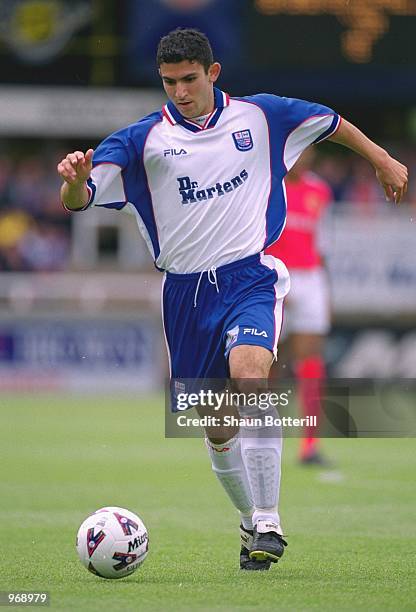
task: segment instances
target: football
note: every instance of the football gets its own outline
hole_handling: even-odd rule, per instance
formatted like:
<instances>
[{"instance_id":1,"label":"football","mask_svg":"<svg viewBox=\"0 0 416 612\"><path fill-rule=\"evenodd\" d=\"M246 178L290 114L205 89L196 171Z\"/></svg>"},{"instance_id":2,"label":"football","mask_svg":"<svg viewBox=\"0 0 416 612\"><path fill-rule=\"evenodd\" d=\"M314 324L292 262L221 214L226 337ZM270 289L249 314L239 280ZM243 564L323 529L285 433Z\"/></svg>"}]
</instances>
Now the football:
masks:
<instances>
[{"instance_id":1,"label":"football","mask_svg":"<svg viewBox=\"0 0 416 612\"><path fill-rule=\"evenodd\" d=\"M126 577L136 571L145 559L148 553L148 545L149 541L147 530L141 519L134 513L124 508L109 506L98 510L84 520L77 533L76 546L79 558L84 566L92 573L102 578L115 579Z\"/></svg>"}]
</instances>

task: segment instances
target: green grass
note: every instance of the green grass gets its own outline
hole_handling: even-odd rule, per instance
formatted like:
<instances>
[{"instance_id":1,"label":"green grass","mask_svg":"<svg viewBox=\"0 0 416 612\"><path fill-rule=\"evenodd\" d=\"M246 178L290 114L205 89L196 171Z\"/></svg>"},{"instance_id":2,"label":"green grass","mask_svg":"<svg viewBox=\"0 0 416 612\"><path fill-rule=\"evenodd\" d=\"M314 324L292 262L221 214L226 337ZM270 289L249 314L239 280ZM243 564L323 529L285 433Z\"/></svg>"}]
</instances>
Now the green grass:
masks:
<instances>
[{"instance_id":1,"label":"green grass","mask_svg":"<svg viewBox=\"0 0 416 612\"><path fill-rule=\"evenodd\" d=\"M0 480L0 590L49 590L52 609L73 610L277 610L414 610L416 597L415 539L415 491L416 457L414 440L325 440L325 450L337 464L338 472L333 475L295 465L296 439L286 442L280 513L290 544L281 563L265 573L241 573L238 569L238 518L213 476L201 439L164 439L162 398L132 399L29 396L0 398L1 453ZM74 545L77 528L86 515L103 505L118 505L138 512L150 532L150 554L141 568L133 576L117 581L106 581L89 574L78 561Z\"/></svg>"}]
</instances>

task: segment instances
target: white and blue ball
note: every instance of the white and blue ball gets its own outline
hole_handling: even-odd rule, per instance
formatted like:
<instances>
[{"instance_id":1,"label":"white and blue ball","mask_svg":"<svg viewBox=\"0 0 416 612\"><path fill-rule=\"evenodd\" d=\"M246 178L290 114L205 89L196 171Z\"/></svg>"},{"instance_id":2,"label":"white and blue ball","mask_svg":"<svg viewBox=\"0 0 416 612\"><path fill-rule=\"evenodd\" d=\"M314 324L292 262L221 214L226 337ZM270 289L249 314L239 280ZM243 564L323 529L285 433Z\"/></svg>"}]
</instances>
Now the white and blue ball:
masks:
<instances>
[{"instance_id":1,"label":"white and blue ball","mask_svg":"<svg viewBox=\"0 0 416 612\"><path fill-rule=\"evenodd\" d=\"M145 559L148 553L148 545L149 541L147 530L141 519L134 513L124 508L109 506L100 509L85 519L78 531L76 543L77 552L82 563L89 571L102 578L113 579L123 578L135 572Z\"/></svg>"}]
</instances>

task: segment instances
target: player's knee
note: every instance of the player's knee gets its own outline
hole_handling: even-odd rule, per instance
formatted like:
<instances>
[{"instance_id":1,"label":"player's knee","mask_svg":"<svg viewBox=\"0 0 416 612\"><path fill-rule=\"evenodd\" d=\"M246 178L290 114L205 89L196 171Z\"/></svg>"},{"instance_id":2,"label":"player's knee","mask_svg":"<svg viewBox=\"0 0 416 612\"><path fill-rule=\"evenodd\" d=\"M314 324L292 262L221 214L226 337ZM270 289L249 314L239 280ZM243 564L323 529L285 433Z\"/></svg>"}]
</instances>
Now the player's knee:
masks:
<instances>
[{"instance_id":1,"label":"player's knee","mask_svg":"<svg viewBox=\"0 0 416 612\"><path fill-rule=\"evenodd\" d=\"M221 445L225 444L231 440L237 435L239 431L239 427L224 427L213 431L211 428L206 428L205 431L206 437L209 443L216 445Z\"/></svg>"},{"instance_id":2,"label":"player's knee","mask_svg":"<svg viewBox=\"0 0 416 612\"><path fill-rule=\"evenodd\" d=\"M230 374L235 386L241 391L245 388L254 385L249 381L253 379L259 380L268 378L271 365L271 359L270 362L258 362L248 361L245 363L240 362L233 367L230 367Z\"/></svg>"},{"instance_id":3,"label":"player's knee","mask_svg":"<svg viewBox=\"0 0 416 612\"><path fill-rule=\"evenodd\" d=\"M231 378L235 380L254 379L267 379L273 359L273 355L269 350L259 346L252 346L240 345L233 348L230 353L229 362L230 372ZM245 385L247 383L240 383Z\"/></svg>"},{"instance_id":4,"label":"player's knee","mask_svg":"<svg viewBox=\"0 0 416 612\"><path fill-rule=\"evenodd\" d=\"M268 384L268 377L260 370L256 371L255 369L252 370L242 370L237 372L230 380L233 393L239 396L246 397L254 393L256 395L263 390L266 391ZM245 403L240 401L239 400L238 404Z\"/></svg>"}]
</instances>

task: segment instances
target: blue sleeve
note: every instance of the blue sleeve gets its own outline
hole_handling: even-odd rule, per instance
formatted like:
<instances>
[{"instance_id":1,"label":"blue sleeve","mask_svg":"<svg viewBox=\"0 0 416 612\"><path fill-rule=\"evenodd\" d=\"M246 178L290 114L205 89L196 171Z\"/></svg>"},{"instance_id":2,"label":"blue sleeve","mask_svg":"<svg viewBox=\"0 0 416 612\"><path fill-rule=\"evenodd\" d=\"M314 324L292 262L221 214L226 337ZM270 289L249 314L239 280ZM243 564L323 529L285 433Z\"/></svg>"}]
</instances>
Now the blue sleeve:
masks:
<instances>
[{"instance_id":1,"label":"blue sleeve","mask_svg":"<svg viewBox=\"0 0 416 612\"><path fill-rule=\"evenodd\" d=\"M102 141L95 151L93 157L93 166L105 163L110 163L118 165L122 170L126 170L130 164L137 165L137 161L142 159L143 150L147 135L149 131L155 123L161 121L162 113L158 111L143 118L139 121L115 132Z\"/></svg>"},{"instance_id":2,"label":"blue sleeve","mask_svg":"<svg viewBox=\"0 0 416 612\"><path fill-rule=\"evenodd\" d=\"M119 210L125 207L128 202L135 203L147 186L143 161L143 152L147 136L150 130L161 118L161 113L157 112L144 118L138 122L114 133L101 142L94 152L93 159L93 169L90 178L87 182L90 193L89 205L100 206Z\"/></svg>"},{"instance_id":3,"label":"blue sleeve","mask_svg":"<svg viewBox=\"0 0 416 612\"><path fill-rule=\"evenodd\" d=\"M259 94L245 99L261 108L268 123L272 156L275 170L277 171L280 164L281 176L285 175L295 163L301 154L309 145L318 143L335 133L340 123L340 116L334 111L328 107L323 105L292 98L281 97L270 94Z\"/></svg>"},{"instance_id":4,"label":"blue sleeve","mask_svg":"<svg viewBox=\"0 0 416 612\"><path fill-rule=\"evenodd\" d=\"M95 150L93 156L93 167L105 163L109 163L117 165L123 169L126 168L129 162L129 142L126 129L112 134L102 141Z\"/></svg>"},{"instance_id":5,"label":"blue sleeve","mask_svg":"<svg viewBox=\"0 0 416 612\"><path fill-rule=\"evenodd\" d=\"M339 121L339 115L332 109L324 105L317 103L305 101L301 99L282 97L270 94L259 94L251 97L252 101L262 108L268 118L272 121L278 121L281 127L283 134L286 138L296 129L309 119L321 117L328 117L329 127L322 132L320 127L316 128L316 142L323 140L329 136L337 128Z\"/></svg>"}]
</instances>

